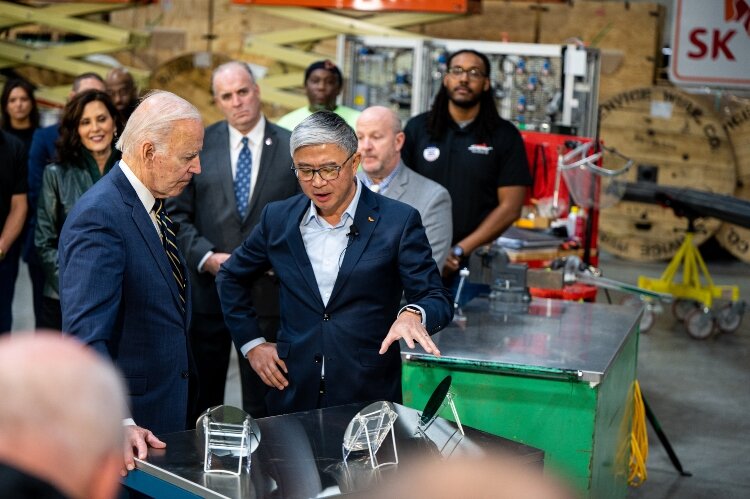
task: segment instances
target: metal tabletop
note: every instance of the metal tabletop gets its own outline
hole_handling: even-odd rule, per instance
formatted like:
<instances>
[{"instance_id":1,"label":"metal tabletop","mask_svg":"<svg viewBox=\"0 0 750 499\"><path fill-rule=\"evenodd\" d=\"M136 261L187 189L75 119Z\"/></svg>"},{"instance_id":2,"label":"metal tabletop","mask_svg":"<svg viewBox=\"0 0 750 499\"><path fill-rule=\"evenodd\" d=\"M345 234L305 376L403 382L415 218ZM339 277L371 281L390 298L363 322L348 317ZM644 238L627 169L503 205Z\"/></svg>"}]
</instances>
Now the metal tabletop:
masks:
<instances>
[{"instance_id":1,"label":"metal tabletop","mask_svg":"<svg viewBox=\"0 0 750 499\"><path fill-rule=\"evenodd\" d=\"M194 430L159 436L168 446L164 449L150 449L147 461L137 461L137 470L167 482L177 490L190 492L201 497L220 498L305 498L342 495L369 489L402 466L430 454L449 456L483 455L490 452L501 452L514 456L522 462L542 464L543 451L464 426L466 435L461 438L454 423L438 417L428 431L429 440L415 438L418 412L396 403L394 407L399 416L394 425L400 467L386 467L376 471L371 469L365 453L350 456L346 467L342 461L342 442L346 428L352 417L367 404L352 404L261 419L257 420L261 433L261 443L252 456L251 472L235 476L203 473L202 443ZM392 444L389 436L378 453L379 462L386 462L392 459Z\"/></svg>"},{"instance_id":2,"label":"metal tabletop","mask_svg":"<svg viewBox=\"0 0 750 499\"><path fill-rule=\"evenodd\" d=\"M518 375L557 377L599 384L629 336L635 332L641 309L632 307L545 299L533 299L527 313L507 314L493 310L488 299L478 297L462 308L466 321L453 323L432 338L442 354L439 358L425 353L419 346L412 351L402 343L401 348L403 360L443 365L452 365L475 370L512 372Z\"/></svg>"}]
</instances>

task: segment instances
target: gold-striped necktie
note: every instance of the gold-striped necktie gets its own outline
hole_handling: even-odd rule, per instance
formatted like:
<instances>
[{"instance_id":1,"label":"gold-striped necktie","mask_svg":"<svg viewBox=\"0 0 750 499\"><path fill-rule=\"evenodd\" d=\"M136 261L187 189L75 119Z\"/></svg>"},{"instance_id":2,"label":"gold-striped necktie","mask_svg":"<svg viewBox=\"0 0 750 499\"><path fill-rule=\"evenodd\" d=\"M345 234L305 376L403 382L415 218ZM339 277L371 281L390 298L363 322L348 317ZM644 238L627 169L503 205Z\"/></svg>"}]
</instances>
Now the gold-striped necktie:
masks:
<instances>
[{"instance_id":1,"label":"gold-striped necktie","mask_svg":"<svg viewBox=\"0 0 750 499\"><path fill-rule=\"evenodd\" d=\"M172 221L164 208L164 203L163 199L156 199L153 209L155 213L158 226L161 232L163 245L168 258L173 275L178 286L182 310L183 314L185 312L186 294L186 281L184 275L184 271L179 256L179 251L176 244L175 224Z\"/></svg>"}]
</instances>

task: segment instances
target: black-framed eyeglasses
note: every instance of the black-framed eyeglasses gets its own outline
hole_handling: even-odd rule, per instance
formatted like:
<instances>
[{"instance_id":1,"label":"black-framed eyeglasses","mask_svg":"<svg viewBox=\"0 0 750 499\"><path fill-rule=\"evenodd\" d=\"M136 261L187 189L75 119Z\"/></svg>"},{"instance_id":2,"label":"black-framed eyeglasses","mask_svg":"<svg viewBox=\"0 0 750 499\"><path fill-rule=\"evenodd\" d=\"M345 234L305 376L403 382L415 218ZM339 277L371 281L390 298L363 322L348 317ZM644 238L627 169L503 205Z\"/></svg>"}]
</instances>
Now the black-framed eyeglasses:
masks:
<instances>
[{"instance_id":1,"label":"black-framed eyeglasses","mask_svg":"<svg viewBox=\"0 0 750 499\"><path fill-rule=\"evenodd\" d=\"M322 180L329 181L335 180L339 177L340 171L346 164L356 153L355 151L340 165L335 165L327 166L316 169L305 167L301 167L293 166L291 169L300 181L312 181L316 172Z\"/></svg>"},{"instance_id":2,"label":"black-framed eyeglasses","mask_svg":"<svg viewBox=\"0 0 750 499\"><path fill-rule=\"evenodd\" d=\"M448 69L448 74L456 77L460 77L467 73L469 79L478 80L486 77L486 74L479 69L474 67L472 68L466 69L460 66L453 66Z\"/></svg>"}]
</instances>

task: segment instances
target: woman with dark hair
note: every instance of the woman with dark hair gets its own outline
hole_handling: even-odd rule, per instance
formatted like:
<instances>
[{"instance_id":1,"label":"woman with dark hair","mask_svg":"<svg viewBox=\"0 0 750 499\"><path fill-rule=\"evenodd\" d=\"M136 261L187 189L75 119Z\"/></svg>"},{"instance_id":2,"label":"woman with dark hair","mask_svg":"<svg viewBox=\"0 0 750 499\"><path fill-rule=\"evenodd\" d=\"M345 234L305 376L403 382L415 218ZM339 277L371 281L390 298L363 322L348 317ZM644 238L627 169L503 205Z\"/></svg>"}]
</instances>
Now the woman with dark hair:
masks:
<instances>
[{"instance_id":1,"label":"woman with dark hair","mask_svg":"<svg viewBox=\"0 0 750 499\"><path fill-rule=\"evenodd\" d=\"M58 288L58 241L65 219L79 198L120 159L120 153L114 148L115 138L123 128L119 120L119 114L107 93L96 90L87 90L70 99L64 110L57 145L58 161L45 167L38 207L35 243L45 271L46 278L41 318L38 322L39 328L61 329L62 324Z\"/></svg>"},{"instance_id":2,"label":"woman with dark hair","mask_svg":"<svg viewBox=\"0 0 750 499\"><path fill-rule=\"evenodd\" d=\"M28 81L18 78L7 80L0 97L0 110L2 117L1 125L3 130L21 140L25 156L29 155L34 135L39 126L39 113L34 94L34 87ZM33 243L34 231L36 220L37 197L31 189L29 183L29 190L27 194L28 209L23 232L19 237L22 258L27 264L32 287L34 316L38 318L41 314L44 279L44 273Z\"/></svg>"},{"instance_id":3,"label":"woman with dark hair","mask_svg":"<svg viewBox=\"0 0 750 499\"><path fill-rule=\"evenodd\" d=\"M34 87L24 79L11 79L5 85L0 100L0 111L2 115L2 128L6 131L20 139L24 144L26 152L28 153L34 132L39 125L39 113L36 101L34 97Z\"/></svg>"}]
</instances>

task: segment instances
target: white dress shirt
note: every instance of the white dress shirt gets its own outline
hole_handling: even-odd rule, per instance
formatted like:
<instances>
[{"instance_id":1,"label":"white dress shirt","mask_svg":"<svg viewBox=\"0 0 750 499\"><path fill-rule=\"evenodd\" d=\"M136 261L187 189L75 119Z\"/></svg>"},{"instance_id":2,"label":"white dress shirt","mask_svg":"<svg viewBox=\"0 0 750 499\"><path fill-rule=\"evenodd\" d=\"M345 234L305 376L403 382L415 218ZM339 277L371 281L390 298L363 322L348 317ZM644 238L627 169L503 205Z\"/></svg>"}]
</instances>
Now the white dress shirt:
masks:
<instances>
[{"instance_id":1,"label":"white dress shirt","mask_svg":"<svg viewBox=\"0 0 750 499\"><path fill-rule=\"evenodd\" d=\"M251 175L250 190L248 196L248 206L253 193L257 180L262 153L266 122L265 118L262 114L257 124L245 135L230 125L228 125L231 170L233 181L236 177L237 165L242 147L242 137L248 137L248 147L251 153ZM203 268L207 259L215 253L209 250L200 260L197 267L199 272L203 272Z\"/></svg>"}]
</instances>

